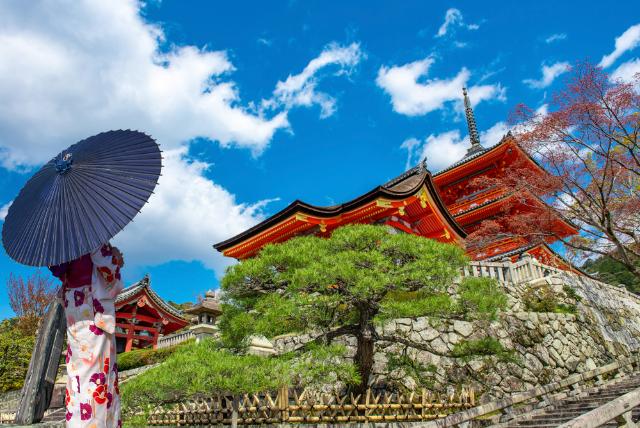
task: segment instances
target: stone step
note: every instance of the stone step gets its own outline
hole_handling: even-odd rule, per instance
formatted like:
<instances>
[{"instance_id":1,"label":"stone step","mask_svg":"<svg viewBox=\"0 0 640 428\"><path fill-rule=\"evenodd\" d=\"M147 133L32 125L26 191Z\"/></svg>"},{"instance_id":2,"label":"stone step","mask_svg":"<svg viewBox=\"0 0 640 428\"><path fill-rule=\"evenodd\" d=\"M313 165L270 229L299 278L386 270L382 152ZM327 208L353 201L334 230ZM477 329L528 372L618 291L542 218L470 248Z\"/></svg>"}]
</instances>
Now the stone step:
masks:
<instances>
[{"instance_id":1,"label":"stone step","mask_svg":"<svg viewBox=\"0 0 640 428\"><path fill-rule=\"evenodd\" d=\"M539 428L556 427L603 405L623 395L640 387L640 377L636 376L617 383L608 387L601 387L596 390L591 390L590 394L581 398L569 397L555 404L555 406L542 413L536 415L529 419L509 422L503 427L508 428ZM640 418L640 406L632 411L633 420ZM616 427L616 423L612 422L602 426L609 427L607 426Z\"/></svg>"},{"instance_id":2,"label":"stone step","mask_svg":"<svg viewBox=\"0 0 640 428\"><path fill-rule=\"evenodd\" d=\"M520 426L525 426L529 427L532 426L536 426L540 424L553 424L556 426L569 421L576 417L565 416L567 417L553 417L549 416L542 418L536 418L529 420L521 421L517 424Z\"/></svg>"}]
</instances>

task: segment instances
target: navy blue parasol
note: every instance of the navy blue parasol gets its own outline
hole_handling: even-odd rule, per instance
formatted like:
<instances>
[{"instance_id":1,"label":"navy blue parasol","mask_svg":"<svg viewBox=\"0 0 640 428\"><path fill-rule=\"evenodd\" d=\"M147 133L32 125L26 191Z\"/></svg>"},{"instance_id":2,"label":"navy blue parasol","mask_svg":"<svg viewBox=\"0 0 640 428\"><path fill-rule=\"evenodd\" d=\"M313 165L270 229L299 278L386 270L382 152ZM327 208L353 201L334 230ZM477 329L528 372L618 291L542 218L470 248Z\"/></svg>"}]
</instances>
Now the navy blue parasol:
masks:
<instances>
[{"instance_id":1,"label":"navy blue parasol","mask_svg":"<svg viewBox=\"0 0 640 428\"><path fill-rule=\"evenodd\" d=\"M23 264L35 266L52 266L73 260L94 250L111 239L135 217L153 192L161 172L162 162L161 152L156 142L150 136L137 131L119 130L105 132L80 141L63 151L47 163L28 181L10 207L2 228L2 242L9 256Z\"/></svg>"}]
</instances>

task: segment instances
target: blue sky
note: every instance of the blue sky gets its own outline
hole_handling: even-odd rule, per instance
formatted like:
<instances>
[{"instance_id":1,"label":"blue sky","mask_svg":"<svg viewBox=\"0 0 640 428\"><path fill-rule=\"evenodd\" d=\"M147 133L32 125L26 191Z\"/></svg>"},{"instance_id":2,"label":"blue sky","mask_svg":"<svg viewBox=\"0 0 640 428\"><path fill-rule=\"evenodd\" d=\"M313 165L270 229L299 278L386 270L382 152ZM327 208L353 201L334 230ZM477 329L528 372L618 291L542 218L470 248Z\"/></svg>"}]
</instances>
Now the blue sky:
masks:
<instances>
[{"instance_id":1,"label":"blue sky","mask_svg":"<svg viewBox=\"0 0 640 428\"><path fill-rule=\"evenodd\" d=\"M62 1L36 1L29 4L11 0L0 3L0 193L0 207L6 207L38 166L78 139L109 129L128 128L143 130L155 136L166 153L164 174L157 192L138 218L115 239L128 260L124 275L127 284L150 272L154 287L167 299L184 302L214 287L230 261L215 253L211 245L243 230L298 198L314 204L327 205L350 199L404 171L405 167L426 156L433 172L462 156L468 143L460 103L462 85L469 86L483 145L495 143L508 129L505 123L514 105L523 102L542 111L571 63L589 58L622 80L640 70L640 5L637 1L620 2L614 7L608 2L521 2L350 2L298 1L268 2L150 1L145 5L129 0L104 2ZM4 287L9 272L25 275L34 270L12 262L2 250L0 257L0 318L12 315Z\"/></svg>"}]
</instances>

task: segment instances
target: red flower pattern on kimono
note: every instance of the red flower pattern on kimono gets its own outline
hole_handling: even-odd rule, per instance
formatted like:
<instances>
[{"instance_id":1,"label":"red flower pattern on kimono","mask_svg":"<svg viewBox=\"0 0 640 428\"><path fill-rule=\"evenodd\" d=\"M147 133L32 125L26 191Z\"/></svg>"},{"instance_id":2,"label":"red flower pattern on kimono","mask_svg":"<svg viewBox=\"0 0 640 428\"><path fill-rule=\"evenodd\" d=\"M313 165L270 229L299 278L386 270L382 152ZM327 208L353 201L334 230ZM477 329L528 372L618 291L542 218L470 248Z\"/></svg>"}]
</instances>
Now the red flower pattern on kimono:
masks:
<instances>
[{"instance_id":1,"label":"red flower pattern on kimono","mask_svg":"<svg viewBox=\"0 0 640 428\"><path fill-rule=\"evenodd\" d=\"M104 334L103 330L102 330L92 323L89 327L89 330L94 334L98 336L102 335Z\"/></svg>"},{"instance_id":2,"label":"red flower pattern on kimono","mask_svg":"<svg viewBox=\"0 0 640 428\"><path fill-rule=\"evenodd\" d=\"M107 283L110 283L114 281L114 276L112 272L109 268L105 266L102 266L97 269Z\"/></svg>"},{"instance_id":3,"label":"red flower pattern on kimono","mask_svg":"<svg viewBox=\"0 0 640 428\"><path fill-rule=\"evenodd\" d=\"M84 302L85 296L83 292L79 290L75 290L74 293L74 303L76 307L81 306Z\"/></svg>"},{"instance_id":4,"label":"red flower pattern on kimono","mask_svg":"<svg viewBox=\"0 0 640 428\"><path fill-rule=\"evenodd\" d=\"M80 403L81 420L87 420L91 418L92 414L92 408L90 403Z\"/></svg>"},{"instance_id":5,"label":"red flower pattern on kimono","mask_svg":"<svg viewBox=\"0 0 640 428\"><path fill-rule=\"evenodd\" d=\"M104 308L100 302L100 301L94 298L93 301L93 303L94 311L100 313L104 313Z\"/></svg>"},{"instance_id":6,"label":"red flower pattern on kimono","mask_svg":"<svg viewBox=\"0 0 640 428\"><path fill-rule=\"evenodd\" d=\"M97 386L93 393L93 397L96 403L99 404L104 404L107 400L107 390L106 385L102 384Z\"/></svg>"}]
</instances>

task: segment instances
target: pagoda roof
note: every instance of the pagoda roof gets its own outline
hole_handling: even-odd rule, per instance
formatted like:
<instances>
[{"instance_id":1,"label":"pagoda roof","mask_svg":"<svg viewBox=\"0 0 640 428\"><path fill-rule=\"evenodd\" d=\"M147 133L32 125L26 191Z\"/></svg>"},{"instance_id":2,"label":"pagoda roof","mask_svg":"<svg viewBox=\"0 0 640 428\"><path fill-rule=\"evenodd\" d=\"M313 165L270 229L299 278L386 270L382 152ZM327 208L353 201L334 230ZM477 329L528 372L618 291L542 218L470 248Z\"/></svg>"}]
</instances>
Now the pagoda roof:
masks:
<instances>
[{"instance_id":1,"label":"pagoda roof","mask_svg":"<svg viewBox=\"0 0 640 428\"><path fill-rule=\"evenodd\" d=\"M509 146L514 148L523 156L522 158L527 160L535 169L546 174L549 174L538 162L517 143L510 131L501 138L498 143L483 149L466 154L463 158L447 167L437 172L433 176L438 185L442 185L442 180L455 170L464 170L465 166L475 161L482 162L483 158L491 158L502 153L507 150Z\"/></svg>"},{"instance_id":2,"label":"pagoda roof","mask_svg":"<svg viewBox=\"0 0 640 428\"><path fill-rule=\"evenodd\" d=\"M502 145L506 142L507 136L508 135L504 135L499 142L491 146L484 148L480 151L470 154L466 154L464 157L434 174L434 177L436 177L478 158L479 158L486 153Z\"/></svg>"},{"instance_id":3,"label":"pagoda roof","mask_svg":"<svg viewBox=\"0 0 640 428\"><path fill-rule=\"evenodd\" d=\"M149 276L147 273L141 280L122 290L116 298L115 303L116 307L125 305L142 294L146 294L156 307L160 309L167 314L179 321L183 321L185 324L189 322L182 314L182 312L168 304L151 288L151 281Z\"/></svg>"},{"instance_id":4,"label":"pagoda roof","mask_svg":"<svg viewBox=\"0 0 640 428\"><path fill-rule=\"evenodd\" d=\"M457 219L483 208L490 206L499 202L514 199L527 198L531 198L531 201L548 208L551 208L548 203L538 196L526 190L522 190L519 194L511 193L500 194L497 196L488 199L474 206L459 212L455 212L455 218ZM567 235L577 234L578 232L577 226L571 221L563 216L561 213L554 209L549 210L552 212L559 222L567 226Z\"/></svg>"},{"instance_id":5,"label":"pagoda roof","mask_svg":"<svg viewBox=\"0 0 640 428\"><path fill-rule=\"evenodd\" d=\"M222 314L222 309L219 300L209 299L205 298L204 300L198 303L191 307L184 310L185 313L193 314L208 313L214 313L218 315Z\"/></svg>"},{"instance_id":6,"label":"pagoda roof","mask_svg":"<svg viewBox=\"0 0 640 428\"><path fill-rule=\"evenodd\" d=\"M466 237L466 233L451 215L442 201L436 188L431 174L424 165L420 164L381 186L377 186L368 192L356 198L342 204L324 207L310 204L297 200L279 212L241 233L214 245L215 249L222 252L250 239L292 218L302 219L306 216L312 216L318 219L334 219L341 216L345 216L372 202L379 202L379 206L389 208L398 209L407 198L414 197L423 189L429 194L423 197L433 202L433 209L438 212L451 231L462 239Z\"/></svg>"}]
</instances>

